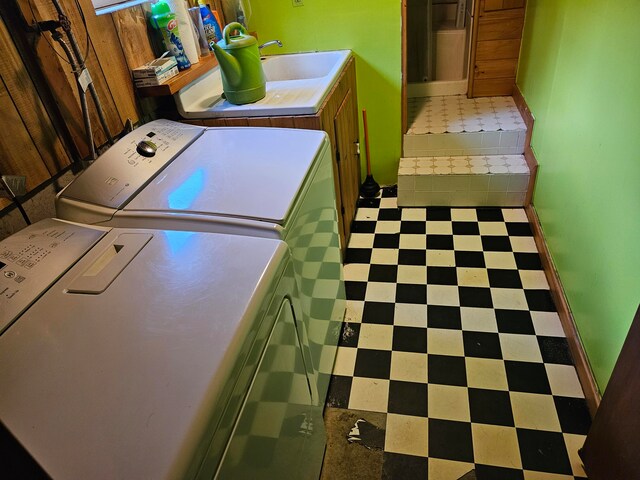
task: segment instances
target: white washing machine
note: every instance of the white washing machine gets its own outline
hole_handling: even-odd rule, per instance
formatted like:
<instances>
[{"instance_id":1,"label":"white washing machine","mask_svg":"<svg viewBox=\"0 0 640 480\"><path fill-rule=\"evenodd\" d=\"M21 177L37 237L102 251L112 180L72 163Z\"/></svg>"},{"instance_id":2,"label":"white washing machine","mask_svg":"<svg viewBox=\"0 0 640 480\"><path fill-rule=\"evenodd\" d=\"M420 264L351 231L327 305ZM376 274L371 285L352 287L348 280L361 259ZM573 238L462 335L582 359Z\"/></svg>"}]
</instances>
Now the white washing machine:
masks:
<instances>
[{"instance_id":1,"label":"white washing machine","mask_svg":"<svg viewBox=\"0 0 640 480\"><path fill-rule=\"evenodd\" d=\"M314 406L295 325L299 316L291 301L297 287L286 243L270 239L203 233L93 227L46 219L0 242L0 414L3 474L15 478L42 471L56 479L318 478L323 456L325 436L321 419L322 407Z\"/></svg>"},{"instance_id":2,"label":"white washing machine","mask_svg":"<svg viewBox=\"0 0 640 480\"><path fill-rule=\"evenodd\" d=\"M333 170L330 146L326 133L320 131L267 128L205 128L158 119L140 127L123 138L58 195L56 202L57 215L62 219L98 225L218 232L283 239L291 249L305 327L299 333L305 349L305 362L310 373L315 404L324 405L345 309L345 297L338 230Z\"/></svg>"}]
</instances>

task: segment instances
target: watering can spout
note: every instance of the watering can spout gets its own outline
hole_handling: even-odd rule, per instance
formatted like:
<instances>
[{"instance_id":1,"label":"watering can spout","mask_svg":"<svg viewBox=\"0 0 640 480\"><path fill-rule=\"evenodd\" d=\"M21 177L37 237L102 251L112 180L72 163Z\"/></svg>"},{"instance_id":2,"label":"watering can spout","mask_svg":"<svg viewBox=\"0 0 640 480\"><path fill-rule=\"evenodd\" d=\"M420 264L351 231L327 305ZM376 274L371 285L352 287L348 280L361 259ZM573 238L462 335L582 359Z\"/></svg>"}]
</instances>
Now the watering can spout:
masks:
<instances>
[{"instance_id":1,"label":"watering can spout","mask_svg":"<svg viewBox=\"0 0 640 480\"><path fill-rule=\"evenodd\" d=\"M211 46L219 63L221 71L224 72L226 79L231 86L236 86L242 81L242 74L239 61L233 56L227 52L214 42L211 42Z\"/></svg>"}]
</instances>

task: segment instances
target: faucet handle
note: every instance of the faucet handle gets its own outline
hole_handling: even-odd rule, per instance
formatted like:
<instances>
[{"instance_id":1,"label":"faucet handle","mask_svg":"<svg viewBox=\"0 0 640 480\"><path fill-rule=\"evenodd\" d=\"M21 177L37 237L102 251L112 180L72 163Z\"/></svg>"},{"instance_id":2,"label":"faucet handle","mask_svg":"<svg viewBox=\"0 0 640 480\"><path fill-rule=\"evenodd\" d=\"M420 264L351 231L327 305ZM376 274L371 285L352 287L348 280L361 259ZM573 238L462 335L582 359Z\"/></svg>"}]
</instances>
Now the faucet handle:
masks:
<instances>
[{"instance_id":1,"label":"faucet handle","mask_svg":"<svg viewBox=\"0 0 640 480\"><path fill-rule=\"evenodd\" d=\"M261 45L258 46L259 50L263 50L262 49L272 45L278 45L279 48L283 47L283 45L281 41L279 40L271 40L273 41L269 41Z\"/></svg>"}]
</instances>

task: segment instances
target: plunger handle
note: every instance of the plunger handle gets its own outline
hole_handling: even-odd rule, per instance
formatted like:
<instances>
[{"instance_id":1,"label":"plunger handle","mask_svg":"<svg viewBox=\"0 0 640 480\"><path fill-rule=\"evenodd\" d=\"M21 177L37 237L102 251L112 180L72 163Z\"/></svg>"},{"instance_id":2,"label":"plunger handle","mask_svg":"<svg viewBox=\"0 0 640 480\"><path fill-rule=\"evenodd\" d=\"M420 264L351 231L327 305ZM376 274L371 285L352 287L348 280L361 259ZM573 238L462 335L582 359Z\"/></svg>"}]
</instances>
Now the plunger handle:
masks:
<instances>
[{"instance_id":1,"label":"plunger handle","mask_svg":"<svg viewBox=\"0 0 640 480\"><path fill-rule=\"evenodd\" d=\"M366 158L367 176L371 176L371 166L370 155L369 142L368 129L366 109L362 110L363 121L363 125L365 141L366 154Z\"/></svg>"}]
</instances>

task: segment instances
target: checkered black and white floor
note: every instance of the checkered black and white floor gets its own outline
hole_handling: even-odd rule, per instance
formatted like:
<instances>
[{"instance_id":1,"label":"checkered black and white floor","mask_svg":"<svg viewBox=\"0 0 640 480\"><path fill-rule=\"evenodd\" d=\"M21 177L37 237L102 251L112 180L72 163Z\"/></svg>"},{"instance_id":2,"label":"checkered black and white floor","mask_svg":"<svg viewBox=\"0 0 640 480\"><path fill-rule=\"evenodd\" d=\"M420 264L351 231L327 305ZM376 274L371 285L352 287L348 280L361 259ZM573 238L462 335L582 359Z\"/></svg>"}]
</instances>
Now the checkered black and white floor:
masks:
<instances>
[{"instance_id":1,"label":"checkered black and white floor","mask_svg":"<svg viewBox=\"0 0 640 480\"><path fill-rule=\"evenodd\" d=\"M327 407L386 413L383 478L404 479L457 480L473 470L478 480L566 480L585 477L577 452L591 423L587 408L524 209L501 209L397 208L395 189L384 189L382 198L360 201L345 262L348 307L330 387Z\"/></svg>"}]
</instances>

